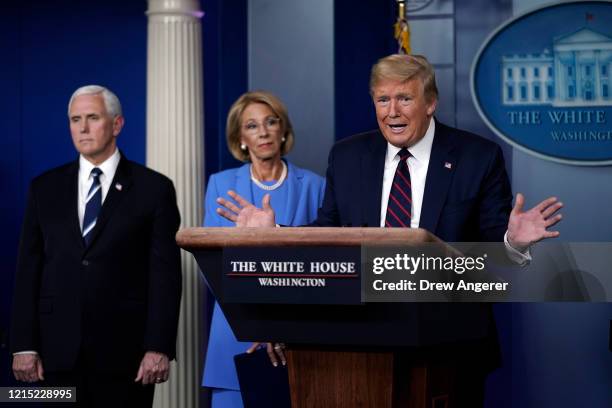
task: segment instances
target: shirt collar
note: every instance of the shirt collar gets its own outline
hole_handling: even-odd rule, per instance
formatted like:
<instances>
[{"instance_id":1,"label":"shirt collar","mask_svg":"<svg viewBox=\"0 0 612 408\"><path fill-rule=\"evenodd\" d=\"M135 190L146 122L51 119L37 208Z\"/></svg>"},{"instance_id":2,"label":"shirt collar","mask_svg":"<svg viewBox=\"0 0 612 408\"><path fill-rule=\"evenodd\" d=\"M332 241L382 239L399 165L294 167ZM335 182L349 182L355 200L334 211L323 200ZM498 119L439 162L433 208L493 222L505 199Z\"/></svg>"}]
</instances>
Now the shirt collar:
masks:
<instances>
[{"instance_id":1,"label":"shirt collar","mask_svg":"<svg viewBox=\"0 0 612 408\"><path fill-rule=\"evenodd\" d=\"M92 169L96 167L103 171L103 175L107 175L114 174L118 166L121 156L118 149L116 148L113 154L103 162L99 165L95 165L89 161L82 155L79 156L79 170L85 179L89 179Z\"/></svg>"},{"instance_id":2,"label":"shirt collar","mask_svg":"<svg viewBox=\"0 0 612 408\"><path fill-rule=\"evenodd\" d=\"M417 162L428 163L430 157L435 131L435 121L432 116L427 130L422 139L408 149L410 153L417 161ZM397 154L402 149L387 142L387 151L386 162L388 163L394 160Z\"/></svg>"}]
</instances>

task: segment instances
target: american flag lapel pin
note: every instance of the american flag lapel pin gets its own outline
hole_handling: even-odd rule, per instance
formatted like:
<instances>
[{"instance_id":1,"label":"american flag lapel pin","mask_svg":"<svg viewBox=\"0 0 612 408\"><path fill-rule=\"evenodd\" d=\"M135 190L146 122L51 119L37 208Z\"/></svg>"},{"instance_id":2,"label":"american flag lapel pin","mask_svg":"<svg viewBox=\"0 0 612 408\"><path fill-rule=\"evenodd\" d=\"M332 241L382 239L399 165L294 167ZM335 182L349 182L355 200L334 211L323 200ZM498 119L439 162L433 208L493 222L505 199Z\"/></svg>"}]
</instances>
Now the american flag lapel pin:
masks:
<instances>
[{"instance_id":1,"label":"american flag lapel pin","mask_svg":"<svg viewBox=\"0 0 612 408\"><path fill-rule=\"evenodd\" d=\"M116 190L121 191L122 191L122 185L120 183L116 183L115 186Z\"/></svg>"},{"instance_id":2,"label":"american flag lapel pin","mask_svg":"<svg viewBox=\"0 0 612 408\"><path fill-rule=\"evenodd\" d=\"M449 162L445 162L444 165L445 168L450 170L451 168L452 170L452 164Z\"/></svg>"}]
</instances>

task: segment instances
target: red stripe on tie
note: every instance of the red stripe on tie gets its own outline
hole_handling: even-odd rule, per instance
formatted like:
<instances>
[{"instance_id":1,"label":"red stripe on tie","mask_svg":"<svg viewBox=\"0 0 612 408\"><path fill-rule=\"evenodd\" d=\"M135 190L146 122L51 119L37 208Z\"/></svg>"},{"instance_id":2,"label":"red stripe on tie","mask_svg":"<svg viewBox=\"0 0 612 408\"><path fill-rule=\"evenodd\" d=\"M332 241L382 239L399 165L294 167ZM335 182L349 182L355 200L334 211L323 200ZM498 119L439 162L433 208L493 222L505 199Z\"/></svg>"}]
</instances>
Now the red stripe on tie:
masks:
<instances>
[{"instance_id":1,"label":"red stripe on tie","mask_svg":"<svg viewBox=\"0 0 612 408\"><path fill-rule=\"evenodd\" d=\"M388 208L388 212L397 220L402 227L407 227L398 216L394 213L392 209Z\"/></svg>"},{"instance_id":2,"label":"red stripe on tie","mask_svg":"<svg viewBox=\"0 0 612 408\"><path fill-rule=\"evenodd\" d=\"M401 187L396 183L393 183L393 184L397 191L399 191L404 197L406 199L412 204L412 201L410 197L408 197Z\"/></svg>"},{"instance_id":3,"label":"red stripe on tie","mask_svg":"<svg viewBox=\"0 0 612 408\"><path fill-rule=\"evenodd\" d=\"M390 198L393 199L393 200L404 213L410 218L411 218L411 216L410 212L408 212L400 202L391 194L390 193Z\"/></svg>"},{"instance_id":4,"label":"red stripe on tie","mask_svg":"<svg viewBox=\"0 0 612 408\"><path fill-rule=\"evenodd\" d=\"M403 176L402 172L398 171L397 172L397 173L407 185L411 190L411 185L410 181L409 181Z\"/></svg>"}]
</instances>

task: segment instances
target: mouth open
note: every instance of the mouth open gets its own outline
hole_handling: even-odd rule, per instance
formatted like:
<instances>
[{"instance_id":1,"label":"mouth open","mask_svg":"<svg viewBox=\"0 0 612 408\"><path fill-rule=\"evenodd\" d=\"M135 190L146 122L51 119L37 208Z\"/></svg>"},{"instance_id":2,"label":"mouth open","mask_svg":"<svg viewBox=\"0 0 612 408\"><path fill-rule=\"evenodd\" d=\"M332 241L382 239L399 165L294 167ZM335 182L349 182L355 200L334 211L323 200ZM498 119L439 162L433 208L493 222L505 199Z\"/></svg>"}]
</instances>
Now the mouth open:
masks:
<instances>
[{"instance_id":1,"label":"mouth open","mask_svg":"<svg viewBox=\"0 0 612 408\"><path fill-rule=\"evenodd\" d=\"M406 124L388 124L388 128L393 132L391 133L402 133L407 126Z\"/></svg>"}]
</instances>

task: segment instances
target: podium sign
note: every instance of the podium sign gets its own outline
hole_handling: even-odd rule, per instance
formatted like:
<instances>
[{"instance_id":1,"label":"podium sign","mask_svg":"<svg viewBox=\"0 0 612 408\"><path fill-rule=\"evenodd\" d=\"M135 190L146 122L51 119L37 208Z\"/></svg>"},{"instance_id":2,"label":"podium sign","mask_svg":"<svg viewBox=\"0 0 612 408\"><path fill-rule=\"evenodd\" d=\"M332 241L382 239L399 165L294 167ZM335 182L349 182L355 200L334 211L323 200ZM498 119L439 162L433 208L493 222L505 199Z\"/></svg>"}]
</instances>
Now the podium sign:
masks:
<instances>
[{"instance_id":1,"label":"podium sign","mask_svg":"<svg viewBox=\"0 0 612 408\"><path fill-rule=\"evenodd\" d=\"M360 265L360 247L331 248L327 247L283 248L261 248L224 248L223 253L223 277L219 299L225 303L294 304L359 304L361 296Z\"/></svg>"}]
</instances>

